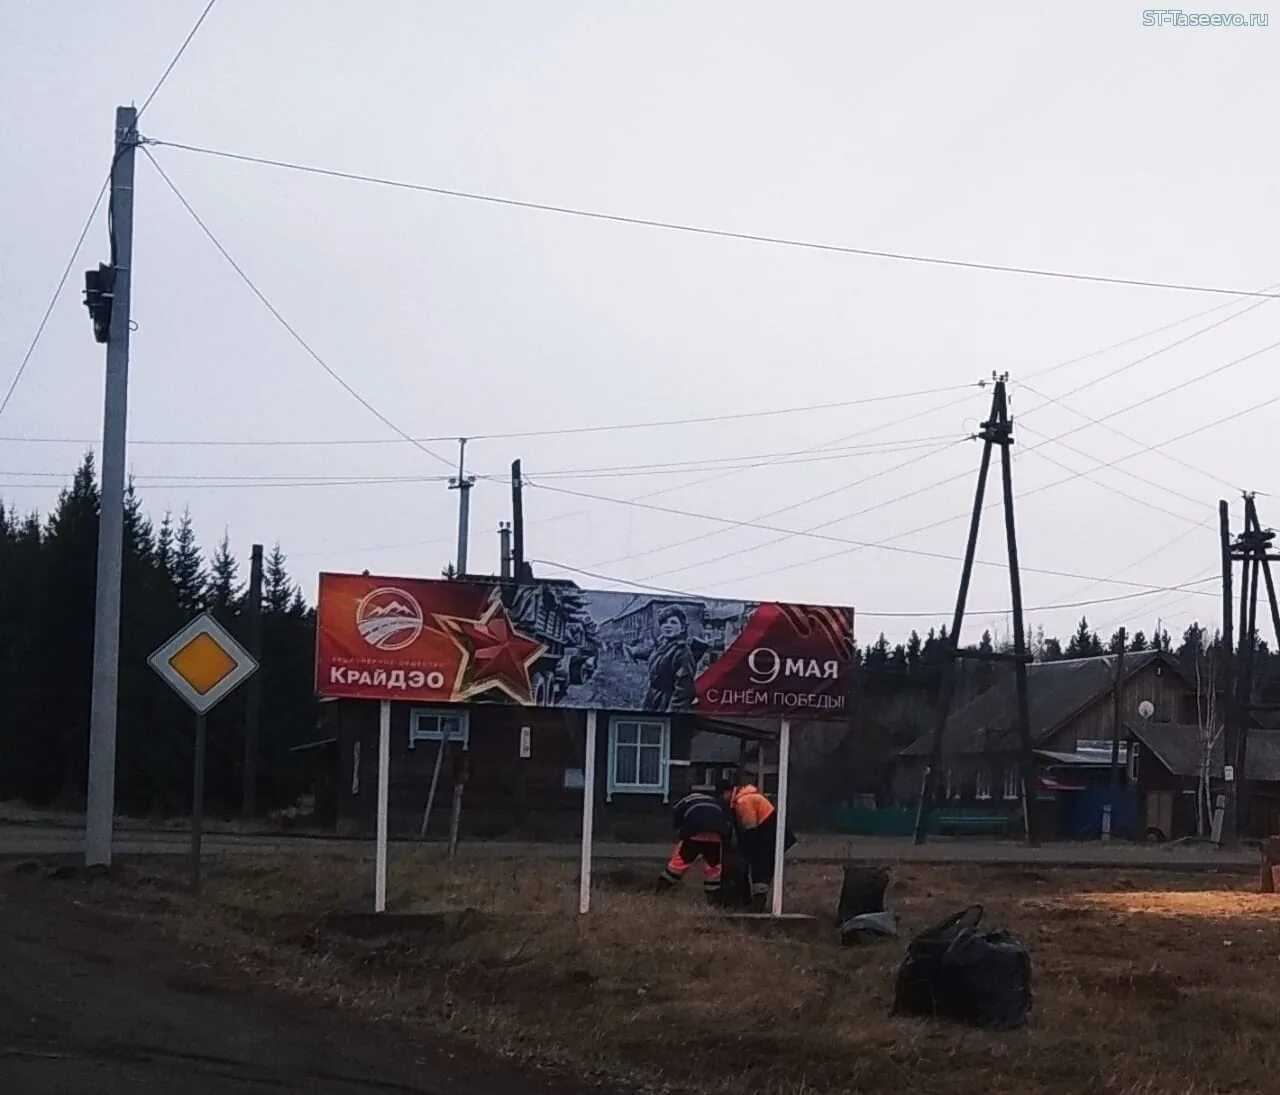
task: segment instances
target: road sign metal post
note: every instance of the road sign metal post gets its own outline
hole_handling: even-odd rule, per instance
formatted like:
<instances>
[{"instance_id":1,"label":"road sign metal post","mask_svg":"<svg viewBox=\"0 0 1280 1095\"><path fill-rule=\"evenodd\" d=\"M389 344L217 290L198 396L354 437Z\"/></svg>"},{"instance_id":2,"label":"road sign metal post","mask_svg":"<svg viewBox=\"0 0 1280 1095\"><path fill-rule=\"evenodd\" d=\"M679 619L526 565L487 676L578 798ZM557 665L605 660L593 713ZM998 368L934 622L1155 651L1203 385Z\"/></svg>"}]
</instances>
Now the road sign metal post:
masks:
<instances>
[{"instance_id":1,"label":"road sign metal post","mask_svg":"<svg viewBox=\"0 0 1280 1095\"><path fill-rule=\"evenodd\" d=\"M207 712L258 669L258 663L212 615L205 613L191 621L150 656L147 663L195 711L196 721L193 755L193 777L191 827L191 886L198 893L201 883L201 853L204 806L205 765L207 746Z\"/></svg>"},{"instance_id":2,"label":"road sign metal post","mask_svg":"<svg viewBox=\"0 0 1280 1095\"><path fill-rule=\"evenodd\" d=\"M201 881L201 852L203 823L206 746L207 731L205 714L199 713L196 717L196 726L193 767L193 789L191 823L191 887L194 892L199 893Z\"/></svg>"}]
</instances>

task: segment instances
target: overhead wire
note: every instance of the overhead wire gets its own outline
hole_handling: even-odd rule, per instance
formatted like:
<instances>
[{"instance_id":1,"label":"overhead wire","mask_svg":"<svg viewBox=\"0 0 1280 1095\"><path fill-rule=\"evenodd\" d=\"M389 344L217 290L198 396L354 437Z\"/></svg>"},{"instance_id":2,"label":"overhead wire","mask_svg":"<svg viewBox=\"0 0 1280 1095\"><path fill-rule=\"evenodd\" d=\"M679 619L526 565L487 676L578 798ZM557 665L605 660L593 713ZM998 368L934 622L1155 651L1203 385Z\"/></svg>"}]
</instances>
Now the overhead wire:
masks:
<instances>
[{"instance_id":1,"label":"overhead wire","mask_svg":"<svg viewBox=\"0 0 1280 1095\"><path fill-rule=\"evenodd\" d=\"M699 593L636 581L568 565L554 560L534 559L532 563L553 568L596 580L623 585L672 596L694 598L701 597ZM1154 587L1127 594L1090 600L1027 606L1025 612L1039 612L1070 608L1087 607L1124 601L1173 592L1181 592L1213 579L1205 578L1197 582L1191 582L1176 586ZM949 619L954 609L931 612L883 612L859 609L855 606L855 616L877 618ZM967 609L968 614L977 616L1004 614L1008 609Z\"/></svg>"},{"instance_id":2,"label":"overhead wire","mask_svg":"<svg viewBox=\"0 0 1280 1095\"><path fill-rule=\"evenodd\" d=\"M1065 360L1027 374L1025 379L1032 380L1054 373L1063 369L1103 355L1117 349L1136 343L1215 313L1236 304L1237 300L1233 299L1218 303L1209 308L1110 344L1104 347ZM1263 292L1270 292L1280 289L1280 282L1263 287ZM1244 309L1240 312L1234 313L1231 320L1244 314L1250 309ZM1173 348L1183 343L1179 342L1163 348L1160 352ZM1215 327L1210 327L1197 332L1195 337Z\"/></svg>"},{"instance_id":3,"label":"overhead wire","mask_svg":"<svg viewBox=\"0 0 1280 1095\"><path fill-rule=\"evenodd\" d=\"M1054 403L1070 413L1086 420L1093 425L1099 425L1121 438L1133 444L1143 444L1140 440L1108 423L1076 408L1067 405L1060 398L1046 395L1024 382L1015 382L1017 387L1024 389L1047 403ZM1185 469L1196 473L1209 480L1234 492L1240 492L1242 488L1208 472L1202 467L1162 450L1155 450L1157 455ZM1168 492L1178 494L1173 489L1150 480L1141 480ZM1048 436L1022 423L1020 427L1042 437ZM1126 471L1132 478L1142 478ZM1184 498L1189 496L1177 495ZM1031 410L1042 409L1037 407Z\"/></svg>"},{"instance_id":4,"label":"overhead wire","mask_svg":"<svg viewBox=\"0 0 1280 1095\"><path fill-rule=\"evenodd\" d=\"M1134 368L1170 351L1186 344L1213 330L1217 329L1268 303L1276 296L1268 292L1264 299L1254 302L1234 313L1171 342L1090 380L1080 384L1055 398L1052 402L1059 402L1105 382L1112 380ZM1044 410L1043 404L1019 412L1021 418ZM1031 374L1030 379L1036 379L1040 374Z\"/></svg>"},{"instance_id":5,"label":"overhead wire","mask_svg":"<svg viewBox=\"0 0 1280 1095\"><path fill-rule=\"evenodd\" d=\"M1020 497L1025 498L1082 477L1092 476L1099 471L1114 467L1121 462L1173 443L1223 423L1253 412L1280 400L1278 396L1264 403L1249 407L1156 444L1144 446L1137 451L1109 461L1099 462L1096 467L1082 471L1076 471L1070 476L1022 493ZM1181 383L1163 390L1103 416L1100 422L1117 416L1160 399L1279 347L1280 341L1251 352ZM961 479L971 473L965 471L925 486L909 494L886 500L875 508L884 508L904 499ZM1052 442L1059 442L1065 438L1090 427L1087 423L1022 449L1023 453L1036 452ZM965 512L932 523L903 536L935 527L969 515ZM761 548L772 545L794 536L805 535L801 530L790 530L788 535L757 546ZM1173 513L1146 501L1142 503L1171 514ZM774 571L763 571L747 577L757 577ZM747 548L735 553L740 555L756 549ZM849 519L855 515L847 515L830 523L836 523L840 520ZM828 559L844 553L838 552L821 558ZM1176 515L1181 520L1191 520L1183 515ZM1020 419L1015 417L1015 429ZM996 502L985 508L1000 504Z\"/></svg>"},{"instance_id":6,"label":"overhead wire","mask_svg":"<svg viewBox=\"0 0 1280 1095\"><path fill-rule=\"evenodd\" d=\"M208 156L309 174L496 205L539 211L605 222L647 227L702 236L895 261L1062 280L1178 291L1229 295L1235 297L1274 297L1278 294L1216 286L1088 274L857 247L772 235L719 229L679 222L617 214L558 204L536 202L465 190L435 186L227 151L156 138L147 138L150 144Z\"/></svg>"},{"instance_id":7,"label":"overhead wire","mask_svg":"<svg viewBox=\"0 0 1280 1095\"><path fill-rule=\"evenodd\" d=\"M728 584L750 580L845 556L866 547L884 548L888 550L907 550L890 547L894 542L972 516L969 509L874 542L848 541L852 545L821 556L779 565L723 581L710 583L702 588L713 589ZM1279 402L1279 395L1262 403L1242 409L1177 435L1157 444L1166 445L1181 440ZM1019 500L1038 494L1142 454L1145 449L1107 462L1087 472L1074 472L1070 475L1021 493ZM731 524L739 523L702 514L690 514L675 510L684 515L720 521ZM984 505L984 512L1003 505L999 499ZM587 496L622 504L632 504L623 500L601 496ZM808 534L820 539L836 540L836 537ZM792 535L806 535L797 530L785 530ZM548 486L541 489L556 490ZM768 531L784 531L774 529Z\"/></svg>"},{"instance_id":8,"label":"overhead wire","mask_svg":"<svg viewBox=\"0 0 1280 1095\"><path fill-rule=\"evenodd\" d=\"M796 531L749 521L643 503L638 503L542 484L528 484L545 491L626 505L634 505L647 510L703 520L779 533L792 533ZM818 532L804 534L815 539L850 545L857 548L878 548L896 553L948 561L961 561L961 557L942 552L891 545L887 541L875 542L855 540ZM1022 567L1022 572L1087 580L1101 580L1089 575L1036 567ZM1112 578L1108 584L1124 585L1139 588L1164 588ZM993 561L975 560L975 565L1004 568L1005 564Z\"/></svg>"},{"instance_id":9,"label":"overhead wire","mask_svg":"<svg viewBox=\"0 0 1280 1095\"><path fill-rule=\"evenodd\" d=\"M214 6L217 0L208 0L207 4L152 90L138 110L135 118L140 119L169 77Z\"/></svg>"},{"instance_id":10,"label":"overhead wire","mask_svg":"<svg viewBox=\"0 0 1280 1095\"><path fill-rule=\"evenodd\" d=\"M52 313L61 295L71 271L76 262L88 233L95 219L110 185L110 172L100 189L75 243L72 252L63 269L53 293L37 327L34 335L25 352L0 404L0 417L7 409L44 333Z\"/></svg>"},{"instance_id":11,"label":"overhead wire","mask_svg":"<svg viewBox=\"0 0 1280 1095\"><path fill-rule=\"evenodd\" d=\"M322 369L346 392L376 418L395 433L438 462L452 468L454 463L411 436L361 394L332 367L328 364L275 307L202 219L144 144L142 149L163 180L205 235L245 284L284 329Z\"/></svg>"},{"instance_id":12,"label":"overhead wire","mask_svg":"<svg viewBox=\"0 0 1280 1095\"><path fill-rule=\"evenodd\" d=\"M42 336L99 209L110 185L112 172L122 150L118 149L113 153L112 166L102 184L88 216L30 343L0 404L0 417L7 408ZM208 4L134 118L139 118L155 97L180 59L217 0L209 0Z\"/></svg>"}]
</instances>

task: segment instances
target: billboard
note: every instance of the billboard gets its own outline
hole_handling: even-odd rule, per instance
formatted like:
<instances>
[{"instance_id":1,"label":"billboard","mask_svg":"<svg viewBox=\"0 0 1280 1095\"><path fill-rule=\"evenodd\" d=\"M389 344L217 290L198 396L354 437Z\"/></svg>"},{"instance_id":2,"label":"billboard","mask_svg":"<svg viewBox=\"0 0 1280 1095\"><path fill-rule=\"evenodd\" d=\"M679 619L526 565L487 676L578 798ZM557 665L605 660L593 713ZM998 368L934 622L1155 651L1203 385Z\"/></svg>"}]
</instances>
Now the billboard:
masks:
<instances>
[{"instance_id":1,"label":"billboard","mask_svg":"<svg viewBox=\"0 0 1280 1095\"><path fill-rule=\"evenodd\" d=\"M316 692L323 697L445 703L505 703L532 706L660 713L688 712L713 716L796 716L838 719L848 716L853 677L853 609L585 590L568 581L480 582L321 574L317 620Z\"/></svg>"}]
</instances>

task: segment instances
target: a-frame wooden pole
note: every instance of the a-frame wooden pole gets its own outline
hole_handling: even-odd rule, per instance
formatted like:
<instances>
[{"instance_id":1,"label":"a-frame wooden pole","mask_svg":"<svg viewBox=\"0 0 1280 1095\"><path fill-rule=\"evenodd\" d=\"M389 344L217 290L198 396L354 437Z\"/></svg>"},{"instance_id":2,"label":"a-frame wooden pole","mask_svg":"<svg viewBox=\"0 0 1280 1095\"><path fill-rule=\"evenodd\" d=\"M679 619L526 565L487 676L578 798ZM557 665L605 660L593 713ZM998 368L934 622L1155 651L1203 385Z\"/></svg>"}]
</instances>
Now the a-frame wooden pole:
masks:
<instances>
[{"instance_id":1,"label":"a-frame wooden pole","mask_svg":"<svg viewBox=\"0 0 1280 1095\"><path fill-rule=\"evenodd\" d=\"M1015 524L1011 466L1012 426L1007 410L1007 399L1003 382L996 382L996 398L999 409L999 436L993 440L1001 446L1003 498L1014 633L1015 673L1021 771L1021 778L1025 836L1029 846L1037 846L1033 816L1035 796L1036 772L1030 726L1026 640Z\"/></svg>"},{"instance_id":2,"label":"a-frame wooden pole","mask_svg":"<svg viewBox=\"0 0 1280 1095\"><path fill-rule=\"evenodd\" d=\"M924 773L914 832L914 844L925 844L929 817L932 810L942 758L943 736L949 713L954 688L955 658L959 634L962 627L973 565L991 458L992 440L988 433L990 422L995 420L998 404L996 395L993 399L990 421L984 424L981 436L984 441L965 553L952 625L943 654L935 720L928 763Z\"/></svg>"}]
</instances>

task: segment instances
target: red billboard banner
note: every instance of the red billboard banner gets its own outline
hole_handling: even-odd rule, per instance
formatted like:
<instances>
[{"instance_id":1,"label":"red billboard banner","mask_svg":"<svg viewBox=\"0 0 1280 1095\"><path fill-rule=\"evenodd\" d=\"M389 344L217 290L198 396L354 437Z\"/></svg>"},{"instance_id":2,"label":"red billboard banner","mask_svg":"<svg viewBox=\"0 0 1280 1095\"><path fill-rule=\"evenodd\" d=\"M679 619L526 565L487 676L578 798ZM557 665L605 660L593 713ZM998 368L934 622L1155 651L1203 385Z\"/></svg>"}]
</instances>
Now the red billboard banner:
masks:
<instances>
[{"instance_id":1,"label":"red billboard banner","mask_svg":"<svg viewBox=\"0 0 1280 1095\"><path fill-rule=\"evenodd\" d=\"M474 582L321 574L317 622L316 688L321 697L441 703L501 702L532 706L643 712L840 719L848 716L853 676L853 609L585 590L568 581Z\"/></svg>"}]
</instances>

